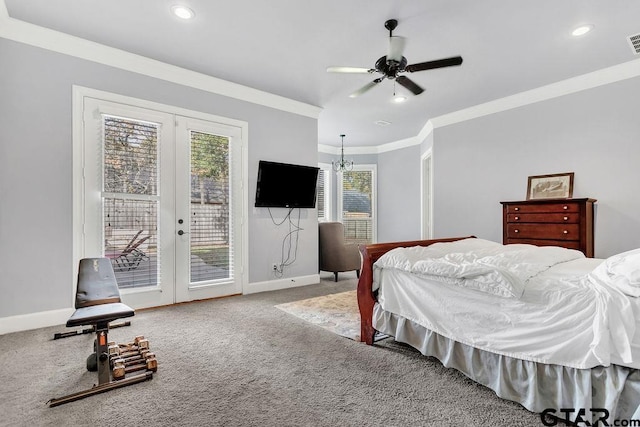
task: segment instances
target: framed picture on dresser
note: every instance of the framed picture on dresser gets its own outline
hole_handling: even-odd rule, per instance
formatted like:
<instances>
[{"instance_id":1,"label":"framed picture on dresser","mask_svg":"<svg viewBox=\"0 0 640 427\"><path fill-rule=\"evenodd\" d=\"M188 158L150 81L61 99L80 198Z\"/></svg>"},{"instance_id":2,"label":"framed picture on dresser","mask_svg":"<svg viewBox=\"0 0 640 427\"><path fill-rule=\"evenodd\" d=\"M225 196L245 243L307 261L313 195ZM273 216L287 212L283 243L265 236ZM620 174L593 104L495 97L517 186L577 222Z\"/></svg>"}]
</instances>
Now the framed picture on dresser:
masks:
<instances>
[{"instance_id":1,"label":"framed picture on dresser","mask_svg":"<svg viewBox=\"0 0 640 427\"><path fill-rule=\"evenodd\" d=\"M528 176L527 195L526 200L555 199L567 199L573 197L573 187L574 175L573 171L568 173L550 174L546 175Z\"/></svg>"}]
</instances>

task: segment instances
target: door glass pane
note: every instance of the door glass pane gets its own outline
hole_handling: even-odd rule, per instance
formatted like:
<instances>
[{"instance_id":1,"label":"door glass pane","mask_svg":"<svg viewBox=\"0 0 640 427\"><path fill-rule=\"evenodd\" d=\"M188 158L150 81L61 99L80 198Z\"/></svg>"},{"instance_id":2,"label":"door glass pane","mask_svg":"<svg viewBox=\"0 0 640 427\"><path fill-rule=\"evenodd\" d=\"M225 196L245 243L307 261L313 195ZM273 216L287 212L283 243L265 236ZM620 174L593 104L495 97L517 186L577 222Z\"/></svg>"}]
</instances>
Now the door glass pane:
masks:
<instances>
[{"instance_id":1,"label":"door glass pane","mask_svg":"<svg viewBox=\"0 0 640 427\"><path fill-rule=\"evenodd\" d=\"M343 184L343 221L345 233L345 239L349 242L361 244L368 244L373 242L372 227L372 172L364 170L362 171L354 171L344 172L342 180Z\"/></svg>"},{"instance_id":2,"label":"door glass pane","mask_svg":"<svg viewBox=\"0 0 640 427\"><path fill-rule=\"evenodd\" d=\"M157 124L108 116L104 116L104 192L127 194L134 194L157 195L158 140L158 128Z\"/></svg>"},{"instance_id":3,"label":"door glass pane","mask_svg":"<svg viewBox=\"0 0 640 427\"><path fill-rule=\"evenodd\" d=\"M229 149L230 138L201 132L191 131L190 135L191 145L191 193L190 216L190 282L194 283L219 279L233 279L233 267L232 234L229 171L230 158Z\"/></svg>"},{"instance_id":4,"label":"door glass pane","mask_svg":"<svg viewBox=\"0 0 640 427\"><path fill-rule=\"evenodd\" d=\"M102 194L103 212L104 256L111 259L119 288L131 288L157 285L159 281L158 254L157 241L159 199L158 194L158 144L159 128L157 124L131 119L103 115L103 190Z\"/></svg>"}]
</instances>

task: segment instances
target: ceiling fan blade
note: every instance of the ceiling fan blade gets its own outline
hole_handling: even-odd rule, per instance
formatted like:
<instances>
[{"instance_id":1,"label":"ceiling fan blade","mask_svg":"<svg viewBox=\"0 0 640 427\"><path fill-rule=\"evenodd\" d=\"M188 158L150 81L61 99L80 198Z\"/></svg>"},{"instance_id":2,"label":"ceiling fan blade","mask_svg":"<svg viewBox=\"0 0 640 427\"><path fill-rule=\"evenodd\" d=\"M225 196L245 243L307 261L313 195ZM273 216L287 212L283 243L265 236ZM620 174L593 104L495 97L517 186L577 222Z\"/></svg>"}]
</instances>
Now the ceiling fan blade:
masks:
<instances>
[{"instance_id":1,"label":"ceiling fan blade","mask_svg":"<svg viewBox=\"0 0 640 427\"><path fill-rule=\"evenodd\" d=\"M400 76L396 78L396 82L410 91L415 95L419 95L420 94L425 90L419 86L414 82L410 79L405 76Z\"/></svg>"},{"instance_id":2,"label":"ceiling fan blade","mask_svg":"<svg viewBox=\"0 0 640 427\"><path fill-rule=\"evenodd\" d=\"M406 38L398 36L391 36L389 39L389 48L388 53L386 57L388 61L394 61L400 63L403 57L403 54L406 43Z\"/></svg>"},{"instance_id":3,"label":"ceiling fan blade","mask_svg":"<svg viewBox=\"0 0 640 427\"><path fill-rule=\"evenodd\" d=\"M426 70L460 65L463 61L462 57L458 56L454 57L448 58L443 59L408 65L405 67L405 71L409 72L413 72Z\"/></svg>"},{"instance_id":4,"label":"ceiling fan blade","mask_svg":"<svg viewBox=\"0 0 640 427\"><path fill-rule=\"evenodd\" d=\"M383 80L383 78L378 78L366 84L366 85L349 95L350 98L354 98L359 96L363 94L368 91Z\"/></svg>"},{"instance_id":5,"label":"ceiling fan blade","mask_svg":"<svg viewBox=\"0 0 640 427\"><path fill-rule=\"evenodd\" d=\"M356 67L334 66L327 68L327 72L338 73L371 73L375 71L374 69Z\"/></svg>"}]
</instances>

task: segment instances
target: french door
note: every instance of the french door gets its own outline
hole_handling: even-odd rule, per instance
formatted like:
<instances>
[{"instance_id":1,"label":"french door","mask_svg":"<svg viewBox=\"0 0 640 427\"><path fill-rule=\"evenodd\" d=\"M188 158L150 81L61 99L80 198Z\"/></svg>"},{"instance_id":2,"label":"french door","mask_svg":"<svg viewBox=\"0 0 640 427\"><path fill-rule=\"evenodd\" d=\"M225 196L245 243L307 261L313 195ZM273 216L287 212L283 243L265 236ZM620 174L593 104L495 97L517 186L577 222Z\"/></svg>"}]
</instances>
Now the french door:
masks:
<instances>
[{"instance_id":1,"label":"french door","mask_svg":"<svg viewBox=\"0 0 640 427\"><path fill-rule=\"evenodd\" d=\"M242 202L242 127L175 113L86 97L84 101L83 159L84 205L84 256L104 256L110 258L124 302L136 308L148 307L233 294L242 293L242 256L243 236L241 224L244 208Z\"/></svg>"},{"instance_id":2,"label":"french door","mask_svg":"<svg viewBox=\"0 0 640 427\"><path fill-rule=\"evenodd\" d=\"M242 276L238 254L242 237L240 224L241 216L233 215L234 212L242 212L241 181L232 172L241 170L241 152L239 144L233 144L241 139L241 131L236 127L180 116L176 122L177 145L176 158L178 172L175 177L176 189L176 241L176 301L183 301L242 293L241 281L235 279Z\"/></svg>"}]
</instances>

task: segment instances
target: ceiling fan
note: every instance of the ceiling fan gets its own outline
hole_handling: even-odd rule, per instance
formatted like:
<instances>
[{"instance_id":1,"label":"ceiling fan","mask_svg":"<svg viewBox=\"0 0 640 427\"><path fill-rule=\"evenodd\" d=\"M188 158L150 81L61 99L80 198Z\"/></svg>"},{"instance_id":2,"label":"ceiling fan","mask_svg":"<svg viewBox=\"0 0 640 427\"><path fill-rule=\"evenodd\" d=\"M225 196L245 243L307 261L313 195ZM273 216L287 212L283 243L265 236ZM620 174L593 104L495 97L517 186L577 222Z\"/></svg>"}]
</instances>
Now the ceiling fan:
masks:
<instances>
[{"instance_id":1,"label":"ceiling fan","mask_svg":"<svg viewBox=\"0 0 640 427\"><path fill-rule=\"evenodd\" d=\"M407 60L403 55L404 48L406 43L406 38L398 36L393 36L393 30L397 27L398 21L394 19L386 20L384 27L389 30L389 47L387 55L380 58L376 61L374 68L342 67L328 67L326 72L343 73L378 73L382 75L351 94L349 96L353 98L363 94L381 82L385 79L395 79L396 82L407 89L415 95L420 94L425 90L407 77L401 74L406 72L410 73L433 69L460 65L463 61L461 56L458 56L425 62L407 65Z\"/></svg>"}]
</instances>

